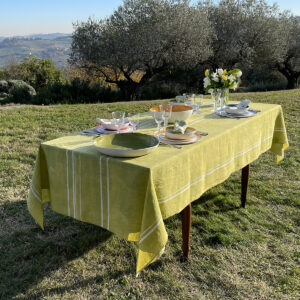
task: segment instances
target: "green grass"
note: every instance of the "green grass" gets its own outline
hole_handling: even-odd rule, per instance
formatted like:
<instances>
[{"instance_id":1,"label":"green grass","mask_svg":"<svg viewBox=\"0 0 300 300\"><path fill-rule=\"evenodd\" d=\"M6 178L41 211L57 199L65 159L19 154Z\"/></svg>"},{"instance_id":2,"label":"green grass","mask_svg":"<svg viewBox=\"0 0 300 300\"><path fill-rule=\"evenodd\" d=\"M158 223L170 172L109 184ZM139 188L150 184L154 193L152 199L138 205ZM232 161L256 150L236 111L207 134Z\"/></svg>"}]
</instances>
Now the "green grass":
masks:
<instances>
[{"instance_id":1,"label":"green grass","mask_svg":"<svg viewBox=\"0 0 300 300\"><path fill-rule=\"evenodd\" d=\"M238 209L240 192L240 172L235 173L225 182L207 192L193 204L191 244L191 259L185 263L180 263L181 245L181 224L179 216L173 216L165 221L169 237L165 253L162 258L144 270L139 277L135 278L136 246L98 227L80 222L53 212L48 206L45 210L45 231L40 230L27 211L26 199L39 144L44 141L93 126L96 117L103 116L116 109L131 111L144 111L153 106L154 102L141 102L85 105L59 105L47 107L29 106L10 110L0 106L0 299L299 299L300 257L299 245L300 151L299 142L300 90L239 94L231 95L231 99L237 100L246 97L254 101L279 104L283 106L290 144L285 160L276 165L274 155L267 152L252 164L247 209Z\"/></svg>"}]
</instances>

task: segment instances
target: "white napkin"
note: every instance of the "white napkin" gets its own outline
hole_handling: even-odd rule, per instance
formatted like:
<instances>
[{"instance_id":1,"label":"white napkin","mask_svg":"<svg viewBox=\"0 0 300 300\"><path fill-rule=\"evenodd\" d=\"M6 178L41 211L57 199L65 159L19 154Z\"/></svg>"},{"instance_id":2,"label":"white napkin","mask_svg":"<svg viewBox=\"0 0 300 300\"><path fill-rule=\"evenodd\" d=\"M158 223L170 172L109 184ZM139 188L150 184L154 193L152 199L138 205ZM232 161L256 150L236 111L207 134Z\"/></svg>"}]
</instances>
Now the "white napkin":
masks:
<instances>
[{"instance_id":1,"label":"white napkin","mask_svg":"<svg viewBox=\"0 0 300 300\"><path fill-rule=\"evenodd\" d=\"M184 134L185 130L187 126L187 123L184 121L175 120L174 125L173 133L174 132L179 132L183 134Z\"/></svg>"},{"instance_id":2,"label":"white napkin","mask_svg":"<svg viewBox=\"0 0 300 300\"><path fill-rule=\"evenodd\" d=\"M251 102L249 99L245 99L241 101L237 106L238 109L243 109L248 107Z\"/></svg>"}]
</instances>

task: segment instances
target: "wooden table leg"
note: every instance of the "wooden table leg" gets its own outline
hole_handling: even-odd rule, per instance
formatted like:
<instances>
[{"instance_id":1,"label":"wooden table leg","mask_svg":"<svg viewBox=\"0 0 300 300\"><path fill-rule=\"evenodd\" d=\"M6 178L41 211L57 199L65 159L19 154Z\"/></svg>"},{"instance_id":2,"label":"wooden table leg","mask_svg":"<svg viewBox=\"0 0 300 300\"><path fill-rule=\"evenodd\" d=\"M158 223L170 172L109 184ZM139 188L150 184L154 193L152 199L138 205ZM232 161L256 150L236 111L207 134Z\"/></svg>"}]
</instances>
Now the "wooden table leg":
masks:
<instances>
[{"instance_id":1,"label":"wooden table leg","mask_svg":"<svg viewBox=\"0 0 300 300\"><path fill-rule=\"evenodd\" d=\"M247 195L248 185L249 179L250 165L248 165L243 168L242 169L241 186L241 207L244 208L245 208L246 201L247 199Z\"/></svg>"},{"instance_id":2,"label":"wooden table leg","mask_svg":"<svg viewBox=\"0 0 300 300\"><path fill-rule=\"evenodd\" d=\"M183 260L187 260L189 255L190 245L190 241L191 221L191 217L192 207L190 203L188 206L183 209L181 213L182 223L182 246L183 256Z\"/></svg>"}]
</instances>

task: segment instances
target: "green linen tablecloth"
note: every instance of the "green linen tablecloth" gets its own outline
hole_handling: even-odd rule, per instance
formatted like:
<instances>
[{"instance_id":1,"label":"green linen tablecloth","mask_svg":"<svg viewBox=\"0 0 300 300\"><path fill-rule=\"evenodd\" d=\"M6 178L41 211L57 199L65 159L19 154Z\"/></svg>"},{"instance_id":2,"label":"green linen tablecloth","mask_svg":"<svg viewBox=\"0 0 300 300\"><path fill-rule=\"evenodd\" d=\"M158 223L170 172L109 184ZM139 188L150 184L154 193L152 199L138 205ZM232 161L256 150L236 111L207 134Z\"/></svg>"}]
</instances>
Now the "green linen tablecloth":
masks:
<instances>
[{"instance_id":1,"label":"green linen tablecloth","mask_svg":"<svg viewBox=\"0 0 300 300\"><path fill-rule=\"evenodd\" d=\"M136 272L138 273L161 255L168 238L167 232L163 220L183 210L188 204L197 199L207 190L227 179L231 173L242 168L255 160L265 151L270 150L278 155L278 162L283 156L284 149L288 147L288 141L281 106L277 105L252 103L251 108L262 111L252 118L236 119L223 118L213 114L210 107L193 116L189 120L189 125L201 131L207 131L209 135L200 139L197 143L183 146L180 150L163 144L151 154L136 158L117 158L100 154L93 145L94 137L74 134L40 144L28 200L28 209L38 224L43 228L43 205L49 202L54 211L73 218L100 226L130 241L137 242L138 252ZM153 134L155 123L150 114L144 114L140 127L141 132Z\"/></svg>"}]
</instances>

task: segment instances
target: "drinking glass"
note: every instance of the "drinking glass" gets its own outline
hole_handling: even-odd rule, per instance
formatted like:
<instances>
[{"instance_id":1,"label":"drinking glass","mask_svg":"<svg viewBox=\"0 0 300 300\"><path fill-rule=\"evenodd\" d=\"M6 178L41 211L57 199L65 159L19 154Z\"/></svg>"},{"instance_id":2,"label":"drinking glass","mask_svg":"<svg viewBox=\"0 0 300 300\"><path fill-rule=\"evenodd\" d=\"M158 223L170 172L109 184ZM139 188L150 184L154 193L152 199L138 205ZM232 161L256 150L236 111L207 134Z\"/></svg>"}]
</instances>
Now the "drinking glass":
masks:
<instances>
[{"instance_id":1,"label":"drinking glass","mask_svg":"<svg viewBox=\"0 0 300 300\"><path fill-rule=\"evenodd\" d=\"M172 110L172 106L170 105L161 105L160 108L161 112L162 110L162 115L164 122L164 127L167 127L168 125L168 121L171 115Z\"/></svg>"},{"instance_id":2,"label":"drinking glass","mask_svg":"<svg viewBox=\"0 0 300 300\"><path fill-rule=\"evenodd\" d=\"M199 114L199 112L200 114L199 109L202 104L203 99L203 95L201 94L197 95L195 95L194 98L194 104L193 109L194 107L194 112L195 114Z\"/></svg>"},{"instance_id":3,"label":"drinking glass","mask_svg":"<svg viewBox=\"0 0 300 300\"><path fill-rule=\"evenodd\" d=\"M139 124L140 114L138 113L136 114L128 113L128 118L129 122L132 127L132 132L136 132L137 129Z\"/></svg>"},{"instance_id":4,"label":"drinking glass","mask_svg":"<svg viewBox=\"0 0 300 300\"><path fill-rule=\"evenodd\" d=\"M118 133L120 133L120 130L122 126L123 126L125 122L125 117L124 119L125 113L126 112L117 111L116 112L112 112L113 121L115 125L116 125L118 129Z\"/></svg>"},{"instance_id":5,"label":"drinking glass","mask_svg":"<svg viewBox=\"0 0 300 300\"><path fill-rule=\"evenodd\" d=\"M157 122L158 130L154 133L159 133L161 130L161 124L163 121L163 110L162 112L161 107L159 107L158 111L154 111L154 117L156 124Z\"/></svg>"},{"instance_id":6,"label":"drinking glass","mask_svg":"<svg viewBox=\"0 0 300 300\"><path fill-rule=\"evenodd\" d=\"M182 103L184 100L185 99L184 96L176 96L175 100L176 100L177 103Z\"/></svg>"},{"instance_id":7,"label":"drinking glass","mask_svg":"<svg viewBox=\"0 0 300 300\"><path fill-rule=\"evenodd\" d=\"M194 105L193 104L193 100L192 100L189 99L185 101L185 105L190 106Z\"/></svg>"}]
</instances>

